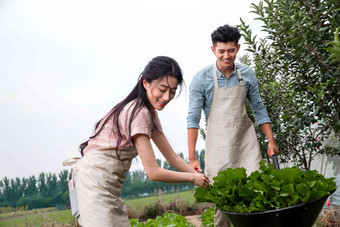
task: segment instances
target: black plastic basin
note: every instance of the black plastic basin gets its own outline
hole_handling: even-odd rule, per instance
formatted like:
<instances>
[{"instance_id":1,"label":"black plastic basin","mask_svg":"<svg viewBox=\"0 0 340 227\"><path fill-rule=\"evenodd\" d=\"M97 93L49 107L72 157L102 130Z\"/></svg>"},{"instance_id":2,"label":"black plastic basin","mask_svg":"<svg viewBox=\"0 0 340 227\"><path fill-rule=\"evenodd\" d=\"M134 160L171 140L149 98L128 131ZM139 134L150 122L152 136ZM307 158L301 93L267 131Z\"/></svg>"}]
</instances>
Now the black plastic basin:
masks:
<instances>
[{"instance_id":1,"label":"black plastic basin","mask_svg":"<svg viewBox=\"0 0 340 227\"><path fill-rule=\"evenodd\" d=\"M306 203L284 208L262 212L250 213L236 213L220 210L225 213L234 226L235 227L311 227L316 221L327 199L334 191L329 194L323 197Z\"/></svg>"}]
</instances>

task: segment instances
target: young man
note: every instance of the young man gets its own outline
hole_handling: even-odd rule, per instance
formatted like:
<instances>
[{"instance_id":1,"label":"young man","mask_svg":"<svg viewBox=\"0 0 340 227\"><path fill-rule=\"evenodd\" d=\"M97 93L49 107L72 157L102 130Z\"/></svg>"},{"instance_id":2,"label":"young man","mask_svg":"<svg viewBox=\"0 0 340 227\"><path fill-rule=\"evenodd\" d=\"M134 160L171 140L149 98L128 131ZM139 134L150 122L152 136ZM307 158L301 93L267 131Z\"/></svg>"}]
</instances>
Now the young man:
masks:
<instances>
[{"instance_id":1,"label":"young man","mask_svg":"<svg viewBox=\"0 0 340 227\"><path fill-rule=\"evenodd\" d=\"M246 112L246 103L248 99L257 122L264 132L268 140L268 151L269 155L279 153L273 135L268 114L259 94L257 80L252 69L244 64L235 63L236 57L240 47L239 40L241 36L236 27L232 27L227 24L216 29L211 35L213 47L211 47L212 51L216 57L216 63L206 67L199 71L194 77L189 88L189 108L187 120L189 157L190 165L196 170L201 171L201 167L195 155L195 150L198 134L199 124L201 117L201 112L203 109L207 122L205 160L205 172L211 181L219 172L228 168L233 168L242 167L246 168L248 174L258 169L260 160L262 159L254 127ZM215 226L230 226L229 221L223 213L215 209Z\"/></svg>"}]
</instances>

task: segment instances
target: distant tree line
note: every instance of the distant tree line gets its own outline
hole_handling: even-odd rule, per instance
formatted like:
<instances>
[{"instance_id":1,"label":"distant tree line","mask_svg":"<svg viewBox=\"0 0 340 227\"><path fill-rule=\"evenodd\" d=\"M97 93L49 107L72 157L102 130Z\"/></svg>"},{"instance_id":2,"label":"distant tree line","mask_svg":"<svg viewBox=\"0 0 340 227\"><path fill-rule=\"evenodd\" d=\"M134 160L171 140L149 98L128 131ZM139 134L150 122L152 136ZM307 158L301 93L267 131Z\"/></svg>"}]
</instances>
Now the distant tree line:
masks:
<instances>
[{"instance_id":1,"label":"distant tree line","mask_svg":"<svg viewBox=\"0 0 340 227\"><path fill-rule=\"evenodd\" d=\"M28 209L32 209L49 207L66 208L70 207L69 196L68 183L72 175L72 170L61 170L58 175L54 173L40 173L38 177L34 176L11 179L4 177L0 182L0 207L24 207ZM161 190L164 193L168 193L176 191L189 190L194 186L190 183L172 184L153 181L150 181L143 170L137 170L133 171L128 171L126 177L122 192L122 198L132 198L153 195ZM157 159L159 166L163 168L176 171L168 162ZM196 152L202 166L204 167L204 149L200 153ZM183 153L178 154L183 158Z\"/></svg>"},{"instance_id":2,"label":"distant tree line","mask_svg":"<svg viewBox=\"0 0 340 227\"><path fill-rule=\"evenodd\" d=\"M58 174L58 178L55 173L40 173L38 177L34 176L30 176L29 178L20 178L11 179L4 177L0 182L0 207L27 207L27 209L41 208L48 207L69 206L68 187L68 182L71 177L71 173L67 170L63 170Z\"/></svg>"}]
</instances>

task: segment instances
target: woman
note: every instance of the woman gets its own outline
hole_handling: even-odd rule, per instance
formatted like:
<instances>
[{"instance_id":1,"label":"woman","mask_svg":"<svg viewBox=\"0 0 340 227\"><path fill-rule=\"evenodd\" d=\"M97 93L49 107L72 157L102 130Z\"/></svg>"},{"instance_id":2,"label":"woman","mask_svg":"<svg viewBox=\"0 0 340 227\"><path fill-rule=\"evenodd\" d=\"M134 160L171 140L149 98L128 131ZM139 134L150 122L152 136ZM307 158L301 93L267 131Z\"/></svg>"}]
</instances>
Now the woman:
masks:
<instances>
[{"instance_id":1,"label":"woman","mask_svg":"<svg viewBox=\"0 0 340 227\"><path fill-rule=\"evenodd\" d=\"M174 98L177 88L182 85L183 81L181 70L178 64L174 59L160 55L149 62L140 76L137 84L128 96L118 104L103 118L96 125L94 135L87 141L80 145L82 158L76 166L77 176L76 186L78 195L79 209L82 225L86 227L95 226L131 226L120 196L126 173L129 169L133 158L139 155L149 180L172 183L189 182L202 187L208 187L209 182L207 177L203 174L199 174L174 152L163 132L157 113L161 110ZM156 160L151 144L151 138L168 162L181 172L170 171L159 167Z\"/></svg>"}]
</instances>

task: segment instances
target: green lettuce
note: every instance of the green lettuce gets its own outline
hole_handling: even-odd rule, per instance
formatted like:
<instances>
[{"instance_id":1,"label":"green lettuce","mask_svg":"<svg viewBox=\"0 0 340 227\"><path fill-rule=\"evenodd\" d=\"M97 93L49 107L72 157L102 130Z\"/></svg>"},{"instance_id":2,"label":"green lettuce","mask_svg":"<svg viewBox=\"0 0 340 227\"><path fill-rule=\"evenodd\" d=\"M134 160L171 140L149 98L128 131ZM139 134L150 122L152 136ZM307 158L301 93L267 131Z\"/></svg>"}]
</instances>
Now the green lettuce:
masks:
<instances>
[{"instance_id":1,"label":"green lettuce","mask_svg":"<svg viewBox=\"0 0 340 227\"><path fill-rule=\"evenodd\" d=\"M228 169L219 172L217 176L213 178L214 183L207 188L209 189L197 188L194 193L197 202L210 202L216 204L217 208L230 212L244 213L261 212L302 204L331 194L336 188L335 178L326 178L315 170L300 170L296 167L289 167L281 169L274 169L272 165L263 160L260 163L260 170L254 172L247 176L246 169L242 168Z\"/></svg>"},{"instance_id":2,"label":"green lettuce","mask_svg":"<svg viewBox=\"0 0 340 227\"><path fill-rule=\"evenodd\" d=\"M141 222L140 223L138 219L130 218L130 223L131 227L193 227L186 219L184 216L178 214L172 213L164 213L163 216L158 216L154 219L150 219L145 222L146 223Z\"/></svg>"}]
</instances>

